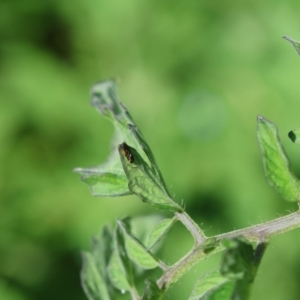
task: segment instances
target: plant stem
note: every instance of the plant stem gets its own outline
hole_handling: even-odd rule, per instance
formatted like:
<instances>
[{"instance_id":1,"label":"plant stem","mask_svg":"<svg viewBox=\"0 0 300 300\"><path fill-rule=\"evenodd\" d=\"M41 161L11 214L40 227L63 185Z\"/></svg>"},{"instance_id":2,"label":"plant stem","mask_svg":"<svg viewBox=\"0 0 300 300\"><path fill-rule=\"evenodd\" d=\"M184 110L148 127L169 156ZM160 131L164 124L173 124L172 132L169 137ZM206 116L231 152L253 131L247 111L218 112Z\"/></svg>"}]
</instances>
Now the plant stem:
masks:
<instances>
[{"instance_id":1,"label":"plant stem","mask_svg":"<svg viewBox=\"0 0 300 300\"><path fill-rule=\"evenodd\" d=\"M272 237L280 234L300 227L300 211L298 211L287 215L267 222L252 226L243 229L237 230L207 238L203 235L199 234L198 239L200 243L195 245L193 249L188 252L185 256L166 271L158 281L158 286L165 289L175 282L189 269L201 260L224 249L223 245L220 242L225 239L231 239L237 237L243 237L252 242L267 242ZM203 247L200 246L208 240L213 238L218 242L215 248L209 254L205 253ZM188 229L189 227L185 223L184 224ZM192 236L196 237L195 232ZM185 217L181 218L185 220Z\"/></svg>"},{"instance_id":2,"label":"plant stem","mask_svg":"<svg viewBox=\"0 0 300 300\"><path fill-rule=\"evenodd\" d=\"M192 235L194 239L196 246L200 245L207 239L202 231L199 227L190 217L187 213L183 211L184 212L178 212L174 214L188 230Z\"/></svg>"},{"instance_id":3,"label":"plant stem","mask_svg":"<svg viewBox=\"0 0 300 300\"><path fill-rule=\"evenodd\" d=\"M227 239L236 237L241 236L245 237L248 241L257 241L257 242L265 240L266 242L269 238L294 229L300 227L300 211L296 212L292 213L282 217L277 218L273 220L263 223L252 226L242 229L222 234L214 236L217 240Z\"/></svg>"}]
</instances>

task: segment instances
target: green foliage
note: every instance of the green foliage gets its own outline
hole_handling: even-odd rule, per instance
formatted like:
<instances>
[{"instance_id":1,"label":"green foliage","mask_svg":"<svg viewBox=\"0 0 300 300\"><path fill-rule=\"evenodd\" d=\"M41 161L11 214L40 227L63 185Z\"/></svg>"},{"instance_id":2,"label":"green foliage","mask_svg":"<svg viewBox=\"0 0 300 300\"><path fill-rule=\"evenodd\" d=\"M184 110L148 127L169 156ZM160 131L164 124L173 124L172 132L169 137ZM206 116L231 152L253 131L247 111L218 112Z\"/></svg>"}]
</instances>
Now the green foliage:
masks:
<instances>
[{"instance_id":1,"label":"green foliage","mask_svg":"<svg viewBox=\"0 0 300 300\"><path fill-rule=\"evenodd\" d=\"M164 235L166 235L168 231L174 223L177 220L174 218L172 219L165 219L163 220L154 228L149 237L147 245L149 250L151 248L162 239Z\"/></svg>"},{"instance_id":2,"label":"green foliage","mask_svg":"<svg viewBox=\"0 0 300 300\"><path fill-rule=\"evenodd\" d=\"M150 252L148 252L144 245L142 245L140 241L135 237L131 234L125 223L121 221L118 221L118 225L122 230L125 238L126 250L130 258L140 266L144 268L145 269L150 269L155 268L158 266L158 262Z\"/></svg>"},{"instance_id":3,"label":"green foliage","mask_svg":"<svg viewBox=\"0 0 300 300\"><path fill-rule=\"evenodd\" d=\"M202 231L189 216L170 196L151 150L123 104L119 104L116 95L114 81L108 81L96 85L92 90L93 104L97 103L96 108L114 124L119 143L112 151L109 161L114 161L113 165L119 165L120 161L128 184L128 190L140 198L147 204L161 210L174 214L173 218L167 218L156 224L151 232L147 231L147 246L132 232L130 219L118 220L112 237L105 228L101 237L93 244L91 253L85 253L82 274L84 291L91 300L110 299L109 291L116 288L123 292L128 291L133 299L150 300L162 299L165 291L197 262L217 252L225 249L219 269L203 276L196 283L189 300L249 300L252 285L267 244L268 239L274 235L300 226L300 218L297 213L297 222L291 214L291 222L289 216L276 219L272 221L236 231L210 237L206 237ZM272 123L259 115L257 119L257 137L261 149L262 159L267 180L284 199L290 201L299 201L300 190L298 180L290 171L289 162L278 136L277 127ZM190 252L173 265L169 266L159 259L150 249L158 243L176 221L180 221L189 231L194 238L194 245ZM107 168L102 170L98 169L98 177L93 176L93 182L85 180L91 178L92 169L78 169L84 175L83 180L90 185L93 192L95 186L106 189L105 176L115 170ZM156 283L152 278L146 278L145 287L141 297L136 285L136 278L141 269L147 270L160 268L163 273ZM118 191L119 178L111 176L111 184ZM257 246L253 248L252 241L257 241ZM115 155L118 148L119 158Z\"/></svg>"},{"instance_id":4,"label":"green foliage","mask_svg":"<svg viewBox=\"0 0 300 300\"><path fill-rule=\"evenodd\" d=\"M253 249L253 246L245 240L240 238L229 240L224 240L223 243L226 249L223 254L223 258L219 270L206 274L197 281L189 300L221 300L248 299L250 294L250 290L257 268L257 258ZM261 245L258 245L257 248L260 249ZM263 255L260 252L260 257Z\"/></svg>"},{"instance_id":5,"label":"green foliage","mask_svg":"<svg viewBox=\"0 0 300 300\"><path fill-rule=\"evenodd\" d=\"M104 227L101 236L94 238L92 246L91 253L85 252L83 254L83 266L81 274L81 279L84 290L89 300L110 300L111 298L109 294L110 285L108 283L108 279L107 275L106 268L108 264L108 256L111 251L112 247L112 238L111 233L108 227Z\"/></svg>"},{"instance_id":6,"label":"green foliage","mask_svg":"<svg viewBox=\"0 0 300 300\"><path fill-rule=\"evenodd\" d=\"M111 154L106 162L99 166L91 168L78 168L74 170L82 174L82 180L90 186L92 194L96 196L115 196L124 195L130 193L127 186L127 179L121 164L116 145L120 144L122 141L127 140L137 147L138 145L135 140L127 129L127 123L131 121L130 117L125 113L125 109L119 102L116 88L114 80L108 80L110 81L100 82L93 87L91 92L92 96L91 104L106 118L114 124L115 132L112 144L112 150Z\"/></svg>"},{"instance_id":7,"label":"green foliage","mask_svg":"<svg viewBox=\"0 0 300 300\"><path fill-rule=\"evenodd\" d=\"M250 287L253 279L253 249L252 245L240 239L234 239L232 240L224 240L224 242L226 249L224 253L222 262L219 270L210 273L205 275L196 283L193 291L189 299L190 300L205 300L241 299L248 299Z\"/></svg>"},{"instance_id":8,"label":"green foliage","mask_svg":"<svg viewBox=\"0 0 300 300\"><path fill-rule=\"evenodd\" d=\"M162 292L157 285L155 281L148 279L146 279L145 283L145 287L143 297L142 295L142 300L160 300L162 297Z\"/></svg>"},{"instance_id":9,"label":"green foliage","mask_svg":"<svg viewBox=\"0 0 300 300\"><path fill-rule=\"evenodd\" d=\"M296 202L300 200L300 185L299 181L293 174L290 169L289 162L279 139L276 125L275 125L261 116L257 118L258 125L257 134L262 154L262 158L264 167L265 175L270 185L275 188L280 195L286 200L289 201Z\"/></svg>"},{"instance_id":10,"label":"green foliage","mask_svg":"<svg viewBox=\"0 0 300 300\"><path fill-rule=\"evenodd\" d=\"M169 196L165 189L159 184L163 182L157 180L155 174L135 149L127 146L130 152L133 157L133 161L128 160L127 154L122 150L123 148L119 146L120 157L126 174L128 179L128 186L129 190L141 198L143 202L145 202L154 207L158 208L162 210L167 210L178 211L182 210Z\"/></svg>"},{"instance_id":11,"label":"green foliage","mask_svg":"<svg viewBox=\"0 0 300 300\"><path fill-rule=\"evenodd\" d=\"M299 148L285 140L285 131L298 126L300 108L299 59L292 47L278 38L283 30L296 38L300 3L296 1L253 1L246 3L229 0L225 2L173 1L171 7L168 2L147 0L117 1L78 0L71 6L69 1L4 1L0 5L1 48L0 53L0 191L0 226L3 230L0 239L1 262L0 267L0 299L10 300L55 299L86 299L78 282L80 264L78 249L87 249L88 237L98 231L99 227L126 215L145 216L145 226L149 226L146 214L155 212L132 195L112 200L88 197L86 184L79 184L70 171L75 166L88 167L102 163L107 155L112 131L109 123L86 105L89 87L97 78L120 77L120 93L155 154L171 195L191 213L196 222L203 225L208 236L266 220L296 208L297 204L277 202L273 191L264 180L254 135L254 123L257 113L263 114L278 125L283 143L290 157L295 174L299 174ZM297 300L300 294L298 261L299 245L292 243L298 238L296 231L274 241L275 251L269 251L254 290L255 300ZM172 231L162 241L168 246L161 254L169 262L185 251L190 241L185 230ZM181 283L173 286L169 298L179 300L186 299L189 286ZM192 271L186 278L193 282L198 273ZM191 124L195 125L192 138L186 131ZM170 248L170 259L164 254ZM273 284L278 276L281 284ZM139 276L139 285L145 278ZM212 265L213 259L206 262Z\"/></svg>"},{"instance_id":12,"label":"green foliage","mask_svg":"<svg viewBox=\"0 0 300 300\"><path fill-rule=\"evenodd\" d=\"M117 251L115 249L111 254L111 255L107 271L108 273L109 278L113 286L121 291L128 291L130 290L130 286L126 278L126 276L122 265Z\"/></svg>"}]
</instances>

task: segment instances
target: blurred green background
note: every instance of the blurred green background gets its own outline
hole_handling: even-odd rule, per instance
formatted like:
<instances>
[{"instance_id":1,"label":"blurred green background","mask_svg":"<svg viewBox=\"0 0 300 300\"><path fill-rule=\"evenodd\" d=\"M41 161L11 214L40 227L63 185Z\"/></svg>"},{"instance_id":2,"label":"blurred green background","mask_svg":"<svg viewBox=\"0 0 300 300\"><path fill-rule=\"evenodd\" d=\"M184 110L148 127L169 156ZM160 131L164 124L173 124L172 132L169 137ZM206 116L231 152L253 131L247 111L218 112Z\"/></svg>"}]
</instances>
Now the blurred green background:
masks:
<instances>
[{"instance_id":1,"label":"blurred green background","mask_svg":"<svg viewBox=\"0 0 300 300\"><path fill-rule=\"evenodd\" d=\"M172 193L178 201L184 200L187 210L204 229L207 235L216 234L269 220L296 209L295 205L284 203L268 185L264 178L258 145L256 139L256 117L259 113L278 125L283 143L292 161L295 173L300 175L300 148L290 142L287 136L288 131L300 125L300 83L300 61L291 45L281 39L282 34L300 39L299 23L300 1L226 1L90 0L60 1L40 0L2 0L0 7L0 299L9 300L86 299L80 286L79 273L81 265L80 251L89 249L91 236L99 231L102 225L128 215L136 216L158 213L132 196L110 199L92 198L87 188L71 170L75 167L86 167L103 162L109 152L109 142L113 132L112 127L88 105L90 87L94 82L112 77L119 78L121 99L125 103L150 144ZM271 240L255 283L252 298L256 300L299 300L300 260L299 229ZM213 259L200 264L171 289L166 299L187 299L196 278L206 271L217 267L220 258L217 254ZM168 263L174 261L190 244L190 236L179 226L179 232L172 231L162 254Z\"/></svg>"}]
</instances>

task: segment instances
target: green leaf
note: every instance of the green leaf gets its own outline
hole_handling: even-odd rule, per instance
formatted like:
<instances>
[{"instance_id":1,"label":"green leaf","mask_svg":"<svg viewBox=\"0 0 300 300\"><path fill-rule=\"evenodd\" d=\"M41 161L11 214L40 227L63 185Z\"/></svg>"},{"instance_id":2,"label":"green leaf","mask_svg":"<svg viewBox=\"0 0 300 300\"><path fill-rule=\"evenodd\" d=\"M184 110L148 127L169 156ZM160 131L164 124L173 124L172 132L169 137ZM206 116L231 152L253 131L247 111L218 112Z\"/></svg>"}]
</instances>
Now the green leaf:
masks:
<instances>
[{"instance_id":1,"label":"green leaf","mask_svg":"<svg viewBox=\"0 0 300 300\"><path fill-rule=\"evenodd\" d=\"M129 144L138 149L142 156L147 160L147 156L143 152L138 142L126 125L133 123L132 119L129 115L127 109L119 101L115 80L108 80L97 83L93 86L91 92L91 105L106 118L113 123L115 130L115 134L112 142L111 153L107 161L103 164L95 167L87 168L76 168L74 171L82 174L82 181L84 182L90 187L92 195L97 196L117 196L129 194L128 183L127 178L124 172L119 156L117 145L126 140Z\"/></svg>"},{"instance_id":2,"label":"green leaf","mask_svg":"<svg viewBox=\"0 0 300 300\"><path fill-rule=\"evenodd\" d=\"M248 281L252 281L253 275L253 263L254 253L252 245L245 240L241 238L234 239L230 239L222 241L223 245L228 249L224 253L221 265L220 271L223 276L227 278L234 279L240 279Z\"/></svg>"},{"instance_id":3,"label":"green leaf","mask_svg":"<svg viewBox=\"0 0 300 300\"><path fill-rule=\"evenodd\" d=\"M119 196L128 194L132 194L128 189L128 184L127 177L122 174L111 173L107 172L107 173L98 174L98 173L94 174L90 173L88 176L85 172L85 175L80 178L85 183L90 187L91 193L94 196Z\"/></svg>"},{"instance_id":4,"label":"green leaf","mask_svg":"<svg viewBox=\"0 0 300 300\"><path fill-rule=\"evenodd\" d=\"M287 36L283 36L284 39L291 43L296 51L297 51L298 55L300 55L300 42L296 41L290 37Z\"/></svg>"},{"instance_id":5,"label":"green leaf","mask_svg":"<svg viewBox=\"0 0 300 300\"><path fill-rule=\"evenodd\" d=\"M111 231L108 227L104 227L100 235L93 238L92 244L92 248L90 253L86 252L82 254L83 260L83 267L81 271L81 280L83 288L87 296L91 300L106 300L110 299L110 292L107 275L106 268L109 258L111 254L112 244L112 236Z\"/></svg>"},{"instance_id":6,"label":"green leaf","mask_svg":"<svg viewBox=\"0 0 300 300\"><path fill-rule=\"evenodd\" d=\"M109 300L111 299L107 288L107 284L105 280L101 275L99 271L96 266L95 259L91 253L86 252L82 254L83 262L83 268L81 274L81 280L84 291L89 300Z\"/></svg>"},{"instance_id":7,"label":"green leaf","mask_svg":"<svg viewBox=\"0 0 300 300\"><path fill-rule=\"evenodd\" d=\"M263 254L266 247L265 243L259 244L254 252L252 245L242 238L236 238L234 239L222 241L226 249L222 260L220 270L205 275L198 280L195 285L189 300L245 300L249 299L250 291L255 275Z\"/></svg>"},{"instance_id":8,"label":"green leaf","mask_svg":"<svg viewBox=\"0 0 300 300\"><path fill-rule=\"evenodd\" d=\"M220 272L223 276L232 280L235 282L233 294L231 299L248 299L250 295L250 289L254 280L257 268L256 262L254 254L253 246L244 239L242 238L236 238L229 240L224 240L223 243L227 249L224 253L223 258L221 265Z\"/></svg>"},{"instance_id":9,"label":"green leaf","mask_svg":"<svg viewBox=\"0 0 300 300\"><path fill-rule=\"evenodd\" d=\"M155 257L154 257L152 253L150 253L142 243L133 236L129 230L129 229L123 221L119 220L117 225L121 228L124 235L127 253L132 260L145 269L151 269L156 268L159 264Z\"/></svg>"},{"instance_id":10,"label":"green leaf","mask_svg":"<svg viewBox=\"0 0 300 300\"><path fill-rule=\"evenodd\" d=\"M214 271L214 272L206 274L197 281L195 285L192 293L188 300L230 300L234 289L234 283L227 278L221 275L219 271ZM243 300L245 299L240 299Z\"/></svg>"},{"instance_id":11,"label":"green leaf","mask_svg":"<svg viewBox=\"0 0 300 300\"><path fill-rule=\"evenodd\" d=\"M162 297L163 293L159 288L156 283L156 282L150 279L146 279L145 282L145 287L144 292L142 298L142 300L160 300Z\"/></svg>"},{"instance_id":12,"label":"green leaf","mask_svg":"<svg viewBox=\"0 0 300 300\"><path fill-rule=\"evenodd\" d=\"M133 124L128 124L128 127L131 131L135 137L137 141L145 153L150 162L151 173L153 174L153 179L158 186L168 195L169 195L169 193L167 189L161 173L159 169L153 154L151 150L146 141L142 135L138 127Z\"/></svg>"},{"instance_id":13,"label":"green leaf","mask_svg":"<svg viewBox=\"0 0 300 300\"><path fill-rule=\"evenodd\" d=\"M169 219L169 218L161 221L154 229L151 233L149 237L148 244L148 249L152 248L152 247L160 241L165 234L169 231L172 226L177 220L176 218Z\"/></svg>"},{"instance_id":14,"label":"green leaf","mask_svg":"<svg viewBox=\"0 0 300 300\"><path fill-rule=\"evenodd\" d=\"M119 257L117 253L117 251L114 251L111 257L107 270L109 278L112 283L115 287L121 291L129 291L131 288L127 280L126 275L123 268Z\"/></svg>"},{"instance_id":15,"label":"green leaf","mask_svg":"<svg viewBox=\"0 0 300 300\"><path fill-rule=\"evenodd\" d=\"M267 120L263 116L258 116L257 120L258 124L257 134L258 140L261 150L265 175L267 179L269 184L287 201L295 202L300 200L300 188L298 179L293 174L290 169L289 162L279 139L276 125Z\"/></svg>"},{"instance_id":16,"label":"green leaf","mask_svg":"<svg viewBox=\"0 0 300 300\"><path fill-rule=\"evenodd\" d=\"M294 143L299 144L300 142L300 128L296 128L298 129L293 130L288 133L288 136Z\"/></svg>"},{"instance_id":17,"label":"green leaf","mask_svg":"<svg viewBox=\"0 0 300 300\"><path fill-rule=\"evenodd\" d=\"M130 219L130 227L131 231L136 238L143 244L146 246L148 245L149 236L150 236L153 230L157 225L159 223L164 219L161 215L154 214L156 215L141 215Z\"/></svg>"},{"instance_id":18,"label":"green leaf","mask_svg":"<svg viewBox=\"0 0 300 300\"><path fill-rule=\"evenodd\" d=\"M117 250L117 254L119 259L121 268L121 272L126 275L125 276L126 280L130 288L134 289L134 285L133 268L125 246L125 240L122 228L118 224L116 227L114 236L115 248ZM127 222L125 219L123 223Z\"/></svg>"},{"instance_id":19,"label":"green leaf","mask_svg":"<svg viewBox=\"0 0 300 300\"><path fill-rule=\"evenodd\" d=\"M132 192L141 198L145 202L150 205L156 208L163 210L175 212L182 211L182 208L170 198L168 194L157 182L156 178L156 174L143 159L136 150L125 143L119 145L119 151L122 163L129 182L128 186L131 192Z\"/></svg>"},{"instance_id":20,"label":"green leaf","mask_svg":"<svg viewBox=\"0 0 300 300\"><path fill-rule=\"evenodd\" d=\"M129 194L132 186L127 182L131 180L125 174L118 152L117 146L125 141L138 152L142 162L147 165L148 175L162 193L155 191L159 198L170 198L169 194L160 171L156 163L153 155L148 145L142 135L140 131L135 124L126 107L119 102L116 85L114 79L97 83L91 90L92 98L91 104L105 117L112 122L115 128L115 134L112 145L112 151L106 163L96 167L88 168L78 168L74 170L82 175L82 181L86 183L90 188L92 195L97 196L117 196ZM150 194L137 191L144 201ZM165 206L158 205L158 207L165 208Z\"/></svg>"}]
</instances>

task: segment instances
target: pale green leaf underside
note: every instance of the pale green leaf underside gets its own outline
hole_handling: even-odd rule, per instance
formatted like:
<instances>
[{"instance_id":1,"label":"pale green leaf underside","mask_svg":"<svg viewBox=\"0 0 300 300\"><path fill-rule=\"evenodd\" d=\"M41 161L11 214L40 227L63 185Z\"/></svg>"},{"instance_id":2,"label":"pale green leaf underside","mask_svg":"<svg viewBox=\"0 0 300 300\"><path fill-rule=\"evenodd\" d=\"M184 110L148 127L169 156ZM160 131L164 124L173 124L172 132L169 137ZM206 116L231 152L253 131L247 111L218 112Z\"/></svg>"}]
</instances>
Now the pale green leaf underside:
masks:
<instances>
[{"instance_id":1,"label":"pale green leaf underside","mask_svg":"<svg viewBox=\"0 0 300 300\"><path fill-rule=\"evenodd\" d=\"M108 263L109 258L111 254L112 240L112 236L111 229L107 226L105 226L99 235L93 237L91 251L83 253L83 266L81 272L81 280L83 288L87 296L91 300L110 299L109 292L110 292L106 268Z\"/></svg>"},{"instance_id":2,"label":"pale green leaf underside","mask_svg":"<svg viewBox=\"0 0 300 300\"><path fill-rule=\"evenodd\" d=\"M229 279L222 276L219 271L215 271L204 276L197 281L194 287L194 289L189 299L190 300L230 300L234 287L234 283L229 281Z\"/></svg>"},{"instance_id":3,"label":"pale green leaf underside","mask_svg":"<svg viewBox=\"0 0 300 300\"><path fill-rule=\"evenodd\" d=\"M126 280L128 284L131 288L134 288L134 284L133 269L132 264L127 252L125 242L126 244L124 234L122 229L118 224L116 227L114 237L115 247L117 255L119 259L121 271L122 272L124 273Z\"/></svg>"},{"instance_id":4,"label":"pale green leaf underside","mask_svg":"<svg viewBox=\"0 0 300 300\"><path fill-rule=\"evenodd\" d=\"M282 196L285 200L294 202L300 200L300 188L298 179L294 175L291 171L289 166L289 162L279 139L276 125L267 120L260 115L257 119L258 124L257 135L261 150L265 174L269 184Z\"/></svg>"},{"instance_id":5,"label":"pale green leaf underside","mask_svg":"<svg viewBox=\"0 0 300 300\"><path fill-rule=\"evenodd\" d=\"M82 176L81 180L87 184L90 188L92 196L118 196L132 193L128 189L128 183L127 178L125 174L121 174L111 173L107 172L107 173L87 175Z\"/></svg>"},{"instance_id":6,"label":"pale green leaf underside","mask_svg":"<svg viewBox=\"0 0 300 300\"><path fill-rule=\"evenodd\" d=\"M122 291L129 291L130 289L130 285L129 285L127 280L118 255L116 251L114 251L111 257L107 270L109 278L112 284L118 289Z\"/></svg>"},{"instance_id":7,"label":"pale green leaf underside","mask_svg":"<svg viewBox=\"0 0 300 300\"><path fill-rule=\"evenodd\" d=\"M157 267L159 263L155 260L153 256L146 252L146 250L138 241L131 238L127 238L126 241L126 247L129 255L132 260L140 266L145 269L152 269Z\"/></svg>"},{"instance_id":8,"label":"pale green leaf underside","mask_svg":"<svg viewBox=\"0 0 300 300\"><path fill-rule=\"evenodd\" d=\"M146 246L148 245L149 235L150 237L151 233L156 226L163 220L163 216L156 214L152 215L142 215L132 218L130 222L131 227L131 231L134 235L136 237Z\"/></svg>"},{"instance_id":9,"label":"pale green leaf underside","mask_svg":"<svg viewBox=\"0 0 300 300\"><path fill-rule=\"evenodd\" d=\"M111 300L107 289L107 284L106 279L102 276L97 268L95 259L91 253L83 253L82 258L83 256L83 268L81 272L81 280L83 288L89 300Z\"/></svg>"},{"instance_id":10,"label":"pale green leaf underside","mask_svg":"<svg viewBox=\"0 0 300 300\"><path fill-rule=\"evenodd\" d=\"M159 242L164 235L169 231L172 226L176 221L176 219L175 218L169 219L169 218L161 221L154 229L151 233L149 237L147 245L149 250L151 248L155 245L155 244Z\"/></svg>"},{"instance_id":11,"label":"pale green leaf underside","mask_svg":"<svg viewBox=\"0 0 300 300\"><path fill-rule=\"evenodd\" d=\"M126 227L122 221L118 221L118 224L122 229L124 235L126 248L128 254L132 261L133 261L145 269L152 269L157 267L158 266L158 262L153 255L149 252L147 250L144 245L141 244L126 228Z\"/></svg>"}]
</instances>

